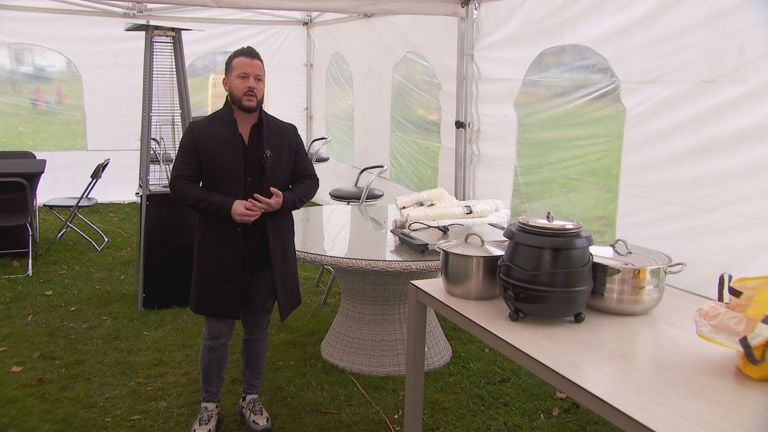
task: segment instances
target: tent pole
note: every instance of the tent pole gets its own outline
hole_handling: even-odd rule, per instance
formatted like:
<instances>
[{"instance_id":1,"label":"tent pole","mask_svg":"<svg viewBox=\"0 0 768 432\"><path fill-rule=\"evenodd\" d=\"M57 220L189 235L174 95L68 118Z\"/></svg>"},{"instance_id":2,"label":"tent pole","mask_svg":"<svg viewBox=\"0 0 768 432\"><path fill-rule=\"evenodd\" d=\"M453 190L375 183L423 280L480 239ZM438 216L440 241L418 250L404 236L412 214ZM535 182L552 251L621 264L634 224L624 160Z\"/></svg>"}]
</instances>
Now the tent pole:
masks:
<instances>
[{"instance_id":1,"label":"tent pole","mask_svg":"<svg viewBox=\"0 0 768 432\"><path fill-rule=\"evenodd\" d=\"M474 44L475 22L478 4L476 0L469 0L465 6L465 16L459 19L458 25L457 58L456 118L455 125L456 130L455 137L455 144L454 195L460 200L466 200L472 198L469 188L472 162L470 141L472 124L471 119L471 108L474 94L472 92L474 77L473 71L474 57Z\"/></svg>"},{"instance_id":2,"label":"tent pole","mask_svg":"<svg viewBox=\"0 0 768 432\"><path fill-rule=\"evenodd\" d=\"M306 12L304 24L306 36L306 59L305 63L306 73L306 106L305 111L306 115L305 120L305 139L307 143L311 141L312 137L312 123L313 119L312 102L312 69L313 65L312 50L312 40L310 31L312 20L312 13Z\"/></svg>"}]
</instances>

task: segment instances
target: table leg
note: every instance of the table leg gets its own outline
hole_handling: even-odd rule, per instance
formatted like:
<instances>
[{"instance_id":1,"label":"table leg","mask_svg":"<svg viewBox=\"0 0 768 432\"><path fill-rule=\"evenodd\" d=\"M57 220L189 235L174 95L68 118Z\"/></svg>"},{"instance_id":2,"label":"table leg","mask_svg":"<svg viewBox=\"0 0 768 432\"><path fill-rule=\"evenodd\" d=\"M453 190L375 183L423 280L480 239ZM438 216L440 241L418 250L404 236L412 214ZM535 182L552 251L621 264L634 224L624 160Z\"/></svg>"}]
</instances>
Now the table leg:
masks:
<instances>
[{"instance_id":1,"label":"table leg","mask_svg":"<svg viewBox=\"0 0 768 432\"><path fill-rule=\"evenodd\" d=\"M424 380L425 335L426 331L426 315L427 309L425 305L417 300L417 290L411 286L408 293L407 345L406 362L405 391L404 426L405 432L421 432L422 426Z\"/></svg>"},{"instance_id":2,"label":"table leg","mask_svg":"<svg viewBox=\"0 0 768 432\"><path fill-rule=\"evenodd\" d=\"M436 277L436 273L432 271L388 271L365 269L347 269L335 266L334 270L341 289L341 301L338 312L321 345L321 355L329 362L348 371L370 375L405 375L406 340L407 290L411 280ZM427 370L439 368L450 360L452 352L433 310L429 309L426 314L426 349L424 363Z\"/></svg>"}]
</instances>

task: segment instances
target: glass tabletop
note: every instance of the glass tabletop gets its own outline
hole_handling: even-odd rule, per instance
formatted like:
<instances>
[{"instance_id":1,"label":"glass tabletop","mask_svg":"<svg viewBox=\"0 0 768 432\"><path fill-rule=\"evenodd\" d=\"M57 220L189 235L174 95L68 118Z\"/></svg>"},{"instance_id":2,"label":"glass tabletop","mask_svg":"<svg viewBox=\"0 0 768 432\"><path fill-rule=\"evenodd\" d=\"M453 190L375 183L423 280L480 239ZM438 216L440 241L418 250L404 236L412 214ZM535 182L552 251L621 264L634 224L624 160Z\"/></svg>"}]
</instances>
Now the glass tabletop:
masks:
<instances>
[{"instance_id":1,"label":"glass tabletop","mask_svg":"<svg viewBox=\"0 0 768 432\"><path fill-rule=\"evenodd\" d=\"M423 253L407 245L401 244L390 231L394 221L400 215L395 205L324 205L320 206L305 207L294 212L295 228L295 244L297 251L337 258L384 261L430 261L439 260L439 253L435 251L427 251Z\"/></svg>"},{"instance_id":2,"label":"glass tabletop","mask_svg":"<svg viewBox=\"0 0 768 432\"><path fill-rule=\"evenodd\" d=\"M395 205L324 205L304 208L294 211L295 229L295 245L297 251L317 255L345 259L400 262L405 261L439 261L440 255L438 251L432 249L422 252L416 248L402 243L390 231L400 214ZM469 228L460 227L451 229L444 239L463 238ZM495 240L503 239L502 231L483 224L485 227L472 227L472 231L482 228L488 235L495 235Z\"/></svg>"}]
</instances>

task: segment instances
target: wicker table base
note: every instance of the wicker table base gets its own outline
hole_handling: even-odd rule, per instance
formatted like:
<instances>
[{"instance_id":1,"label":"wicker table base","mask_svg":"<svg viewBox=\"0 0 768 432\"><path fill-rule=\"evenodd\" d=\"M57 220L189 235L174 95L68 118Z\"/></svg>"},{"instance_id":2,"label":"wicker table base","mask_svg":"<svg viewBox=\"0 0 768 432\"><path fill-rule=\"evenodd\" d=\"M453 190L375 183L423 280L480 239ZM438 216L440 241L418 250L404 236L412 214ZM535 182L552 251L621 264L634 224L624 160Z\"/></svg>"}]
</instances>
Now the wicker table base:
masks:
<instances>
[{"instance_id":1,"label":"wicker table base","mask_svg":"<svg viewBox=\"0 0 768 432\"><path fill-rule=\"evenodd\" d=\"M407 295L409 281L436 277L439 273L423 270L401 271L335 267L334 271L341 287L341 303L336 316L321 345L321 355L329 362L347 371L370 375L405 375ZM432 310L427 310L425 369L430 370L444 366L451 358L452 350Z\"/></svg>"}]
</instances>

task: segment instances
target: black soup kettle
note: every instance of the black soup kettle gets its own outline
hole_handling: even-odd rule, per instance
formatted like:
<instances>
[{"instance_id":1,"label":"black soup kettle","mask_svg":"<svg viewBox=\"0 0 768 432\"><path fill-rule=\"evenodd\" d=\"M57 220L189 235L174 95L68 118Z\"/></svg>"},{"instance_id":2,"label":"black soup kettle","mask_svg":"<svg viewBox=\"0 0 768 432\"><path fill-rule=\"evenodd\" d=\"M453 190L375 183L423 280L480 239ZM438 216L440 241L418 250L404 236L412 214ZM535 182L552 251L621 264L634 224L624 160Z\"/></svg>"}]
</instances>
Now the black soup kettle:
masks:
<instances>
[{"instance_id":1,"label":"black soup kettle","mask_svg":"<svg viewBox=\"0 0 768 432\"><path fill-rule=\"evenodd\" d=\"M549 211L545 217L522 216L507 226L503 235L509 240L504 256L499 260L498 278L504 292L503 298L510 310L509 316L511 320L516 321L530 314L551 317L563 317L572 316L578 324L585 319L584 311L590 298L593 285L592 272L592 257L589 248L593 243L592 235L577 220L557 219Z\"/></svg>"}]
</instances>

